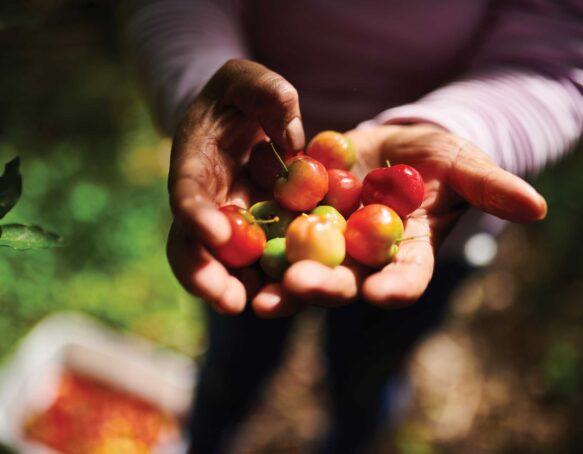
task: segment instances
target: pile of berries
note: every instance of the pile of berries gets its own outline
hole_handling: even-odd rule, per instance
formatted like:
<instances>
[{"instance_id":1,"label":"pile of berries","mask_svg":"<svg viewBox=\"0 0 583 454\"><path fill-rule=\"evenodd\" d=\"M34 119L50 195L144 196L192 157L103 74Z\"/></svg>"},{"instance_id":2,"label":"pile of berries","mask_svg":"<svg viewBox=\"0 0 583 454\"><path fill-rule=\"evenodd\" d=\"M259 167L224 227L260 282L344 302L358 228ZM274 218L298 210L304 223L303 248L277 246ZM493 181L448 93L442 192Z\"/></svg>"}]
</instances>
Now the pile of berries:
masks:
<instances>
[{"instance_id":1,"label":"pile of berries","mask_svg":"<svg viewBox=\"0 0 583 454\"><path fill-rule=\"evenodd\" d=\"M27 439L40 443L62 454L109 454L113 453L142 454L153 452L163 452L163 445L177 442L179 438L179 422L177 417L140 398L109 386L90 377L71 371L64 371L60 378L54 401L47 408L28 417L23 430Z\"/></svg>"},{"instance_id":2,"label":"pile of berries","mask_svg":"<svg viewBox=\"0 0 583 454\"><path fill-rule=\"evenodd\" d=\"M219 208L229 219L232 230L231 238L227 243L215 249L215 254L226 266L235 268L248 266L258 261L264 272L273 279L279 280L290 264L305 259L313 260L332 267L340 265L347 255L361 264L375 268L381 268L390 262L396 253L403 234L403 219L420 206L424 196L424 183L418 171L406 164L374 169L360 182L350 171L356 160L356 149L347 137L335 131L325 131L316 135L303 153L280 155L271 142L261 142L252 149L248 164L249 177L257 188L272 192L273 200L257 202L247 210L232 204Z\"/></svg>"}]
</instances>

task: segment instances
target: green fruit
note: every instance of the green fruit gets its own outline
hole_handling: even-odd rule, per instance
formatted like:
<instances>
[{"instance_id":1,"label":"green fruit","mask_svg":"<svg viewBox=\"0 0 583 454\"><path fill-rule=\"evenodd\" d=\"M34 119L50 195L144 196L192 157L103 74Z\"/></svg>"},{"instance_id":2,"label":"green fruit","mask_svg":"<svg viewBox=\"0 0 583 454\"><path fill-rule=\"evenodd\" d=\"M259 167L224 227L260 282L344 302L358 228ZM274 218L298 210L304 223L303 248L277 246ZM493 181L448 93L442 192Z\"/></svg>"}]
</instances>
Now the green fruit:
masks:
<instances>
[{"instance_id":1,"label":"green fruit","mask_svg":"<svg viewBox=\"0 0 583 454\"><path fill-rule=\"evenodd\" d=\"M270 277L277 280L280 280L285 272L289 265L285 252L286 248L285 238L273 238L267 242L260 260L260 265L264 272Z\"/></svg>"},{"instance_id":2,"label":"green fruit","mask_svg":"<svg viewBox=\"0 0 583 454\"><path fill-rule=\"evenodd\" d=\"M335 208L331 206L327 205L320 205L309 212L309 214L312 214L320 216L326 219L339 228L343 233L346 229L346 220L339 211Z\"/></svg>"},{"instance_id":3,"label":"green fruit","mask_svg":"<svg viewBox=\"0 0 583 454\"><path fill-rule=\"evenodd\" d=\"M254 217L259 220L271 220L277 217L280 220L272 223L260 224L264 230L268 240L273 238L284 237L288 226L295 217L295 215L281 207L274 201L263 201L253 204L249 210Z\"/></svg>"}]
</instances>

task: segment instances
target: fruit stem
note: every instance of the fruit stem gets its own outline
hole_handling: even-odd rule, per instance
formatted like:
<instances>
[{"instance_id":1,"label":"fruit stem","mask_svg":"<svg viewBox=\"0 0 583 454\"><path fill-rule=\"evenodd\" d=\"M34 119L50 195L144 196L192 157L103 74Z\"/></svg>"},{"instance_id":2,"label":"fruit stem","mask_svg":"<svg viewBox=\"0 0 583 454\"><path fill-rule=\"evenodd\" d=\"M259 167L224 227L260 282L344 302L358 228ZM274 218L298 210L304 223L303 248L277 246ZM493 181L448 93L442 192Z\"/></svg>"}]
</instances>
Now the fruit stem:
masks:
<instances>
[{"instance_id":1,"label":"fruit stem","mask_svg":"<svg viewBox=\"0 0 583 454\"><path fill-rule=\"evenodd\" d=\"M387 168L392 166L391 165L391 164L389 160L387 159L386 158L385 163Z\"/></svg>"},{"instance_id":2,"label":"fruit stem","mask_svg":"<svg viewBox=\"0 0 583 454\"><path fill-rule=\"evenodd\" d=\"M402 238L396 240L395 243L400 244L401 242L415 240L425 238L430 238L432 234L428 233L426 234L425 234L413 236Z\"/></svg>"},{"instance_id":3,"label":"fruit stem","mask_svg":"<svg viewBox=\"0 0 583 454\"><path fill-rule=\"evenodd\" d=\"M255 223L260 224L267 224L276 223L280 221L280 218L277 216L272 217L274 218L268 219L257 219L256 218Z\"/></svg>"},{"instance_id":4,"label":"fruit stem","mask_svg":"<svg viewBox=\"0 0 583 454\"><path fill-rule=\"evenodd\" d=\"M286 176L288 175L289 171L285 163L277 151L272 141L270 141L270 145L277 159L282 167L284 171Z\"/></svg>"},{"instance_id":5,"label":"fruit stem","mask_svg":"<svg viewBox=\"0 0 583 454\"><path fill-rule=\"evenodd\" d=\"M250 224L252 224L256 221L254 217L246 210L242 210L241 213L242 217Z\"/></svg>"}]
</instances>

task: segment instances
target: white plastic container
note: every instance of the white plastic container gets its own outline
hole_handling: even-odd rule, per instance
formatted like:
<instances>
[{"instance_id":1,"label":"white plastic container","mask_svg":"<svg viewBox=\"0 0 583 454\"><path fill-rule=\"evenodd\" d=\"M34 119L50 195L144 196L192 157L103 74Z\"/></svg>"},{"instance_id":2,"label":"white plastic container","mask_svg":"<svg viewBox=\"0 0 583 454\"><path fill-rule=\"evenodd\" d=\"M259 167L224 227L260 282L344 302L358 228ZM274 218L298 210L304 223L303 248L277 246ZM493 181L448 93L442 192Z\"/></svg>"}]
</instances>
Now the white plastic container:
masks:
<instances>
[{"instance_id":1,"label":"white plastic container","mask_svg":"<svg viewBox=\"0 0 583 454\"><path fill-rule=\"evenodd\" d=\"M24 454L57 454L53 450L25 438L22 431L25 418L31 414L45 409L53 402L61 372L67 370L79 372L99 380L117 389L134 394L180 417L185 416L190 406L195 382L195 366L192 360L186 356L164 350L155 344L135 336L118 333L85 315L69 312L61 312L43 319L26 337L20 344L12 357L0 370L0 441ZM180 454L185 452L185 444L182 440L175 444L162 446L153 451L160 454Z\"/></svg>"}]
</instances>

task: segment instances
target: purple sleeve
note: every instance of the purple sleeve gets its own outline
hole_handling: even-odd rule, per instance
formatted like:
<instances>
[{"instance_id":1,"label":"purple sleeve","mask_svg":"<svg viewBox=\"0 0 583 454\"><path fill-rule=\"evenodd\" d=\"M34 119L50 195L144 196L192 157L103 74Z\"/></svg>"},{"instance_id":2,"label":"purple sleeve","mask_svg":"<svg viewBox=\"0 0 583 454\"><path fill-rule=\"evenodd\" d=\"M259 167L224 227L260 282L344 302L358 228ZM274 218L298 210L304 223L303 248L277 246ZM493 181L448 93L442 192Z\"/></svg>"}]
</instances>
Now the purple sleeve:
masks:
<instances>
[{"instance_id":1,"label":"purple sleeve","mask_svg":"<svg viewBox=\"0 0 583 454\"><path fill-rule=\"evenodd\" d=\"M386 110L369 122L362 123L362 127L380 123L397 124L420 122L430 122L441 126L453 133L471 141L480 147L505 169L520 175L535 172L573 147L580 138L583 128L583 6L574 0L506 0L495 12L495 19L474 56L468 71L462 78L431 93L414 103Z\"/></svg>"},{"instance_id":2,"label":"purple sleeve","mask_svg":"<svg viewBox=\"0 0 583 454\"><path fill-rule=\"evenodd\" d=\"M158 125L166 134L172 134L181 116L188 105L212 75L230 58L244 58L247 54L239 17L239 6L237 0L128 0L123 7L124 33L130 55L133 59L148 99L153 107Z\"/></svg>"}]
</instances>

